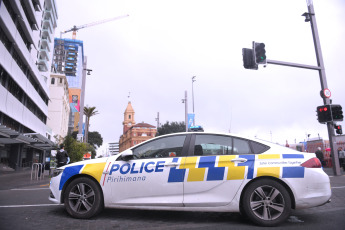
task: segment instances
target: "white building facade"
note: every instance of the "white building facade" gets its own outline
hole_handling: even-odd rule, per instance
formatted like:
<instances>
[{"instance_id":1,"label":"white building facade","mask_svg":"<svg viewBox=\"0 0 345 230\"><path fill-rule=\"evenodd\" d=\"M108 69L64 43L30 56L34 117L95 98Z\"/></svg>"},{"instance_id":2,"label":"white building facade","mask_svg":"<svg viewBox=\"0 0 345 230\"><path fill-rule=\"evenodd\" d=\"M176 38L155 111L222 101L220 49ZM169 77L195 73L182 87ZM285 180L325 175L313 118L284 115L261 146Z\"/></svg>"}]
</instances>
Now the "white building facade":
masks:
<instances>
[{"instance_id":1,"label":"white building facade","mask_svg":"<svg viewBox=\"0 0 345 230\"><path fill-rule=\"evenodd\" d=\"M107 144L109 145L108 151L109 149L109 154L111 155L115 155L119 154L119 144L118 142L115 142Z\"/></svg>"},{"instance_id":2,"label":"white building facade","mask_svg":"<svg viewBox=\"0 0 345 230\"><path fill-rule=\"evenodd\" d=\"M57 13L55 0L0 0L0 163L5 164L14 169L29 166L33 163L44 163L46 151L53 146L46 124L48 115L49 90L48 83L51 58L51 52L53 43L54 31L57 25Z\"/></svg>"},{"instance_id":3,"label":"white building facade","mask_svg":"<svg viewBox=\"0 0 345 230\"><path fill-rule=\"evenodd\" d=\"M48 115L47 124L52 130L53 139L55 139L54 142L61 144L64 137L67 136L68 130L68 125L70 109L69 103L68 84L65 74L51 74L50 79L50 84L49 88L50 96L50 100L48 106Z\"/></svg>"}]
</instances>

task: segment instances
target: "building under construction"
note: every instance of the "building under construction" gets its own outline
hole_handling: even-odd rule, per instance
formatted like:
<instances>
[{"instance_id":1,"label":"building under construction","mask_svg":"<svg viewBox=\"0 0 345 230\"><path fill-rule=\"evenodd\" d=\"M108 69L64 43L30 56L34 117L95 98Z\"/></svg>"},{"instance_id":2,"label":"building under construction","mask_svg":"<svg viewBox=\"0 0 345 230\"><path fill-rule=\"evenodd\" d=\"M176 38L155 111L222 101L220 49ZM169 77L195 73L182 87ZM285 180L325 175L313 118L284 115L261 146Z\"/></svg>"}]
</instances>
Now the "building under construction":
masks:
<instances>
[{"instance_id":1,"label":"building under construction","mask_svg":"<svg viewBox=\"0 0 345 230\"><path fill-rule=\"evenodd\" d=\"M79 116L80 108L80 104L82 85L82 80L84 56L83 41L79 40L63 38L54 38L54 50L52 66L51 72L54 73L65 74L68 82L69 90L69 96L70 112L68 128L68 133L72 133L74 131L78 131Z\"/></svg>"}]
</instances>

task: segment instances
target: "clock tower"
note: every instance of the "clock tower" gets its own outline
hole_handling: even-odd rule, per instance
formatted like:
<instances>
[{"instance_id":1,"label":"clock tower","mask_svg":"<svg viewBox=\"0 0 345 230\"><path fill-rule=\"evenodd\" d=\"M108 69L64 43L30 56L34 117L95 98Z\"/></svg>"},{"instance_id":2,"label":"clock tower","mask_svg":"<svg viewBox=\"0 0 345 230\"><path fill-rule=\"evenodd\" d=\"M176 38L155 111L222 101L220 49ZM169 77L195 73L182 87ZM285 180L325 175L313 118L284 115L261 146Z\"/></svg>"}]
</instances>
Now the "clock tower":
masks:
<instances>
[{"instance_id":1,"label":"clock tower","mask_svg":"<svg viewBox=\"0 0 345 230\"><path fill-rule=\"evenodd\" d=\"M124 113L123 130L123 134L125 134L129 128L133 126L134 125L135 125L134 115L135 113L133 109L130 101L129 101L126 109Z\"/></svg>"}]
</instances>

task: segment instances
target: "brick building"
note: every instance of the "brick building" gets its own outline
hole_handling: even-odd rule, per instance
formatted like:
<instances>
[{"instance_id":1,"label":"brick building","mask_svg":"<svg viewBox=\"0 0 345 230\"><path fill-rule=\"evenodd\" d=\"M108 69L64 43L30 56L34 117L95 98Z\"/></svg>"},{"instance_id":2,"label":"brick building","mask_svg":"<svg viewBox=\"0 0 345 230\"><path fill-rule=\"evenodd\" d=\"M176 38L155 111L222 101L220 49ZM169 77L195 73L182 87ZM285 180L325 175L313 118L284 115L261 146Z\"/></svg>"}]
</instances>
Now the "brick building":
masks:
<instances>
[{"instance_id":1,"label":"brick building","mask_svg":"<svg viewBox=\"0 0 345 230\"><path fill-rule=\"evenodd\" d=\"M121 152L135 145L143 142L156 136L156 134L157 130L155 126L145 123L144 122L136 124L135 121L134 117L135 113L131 104L129 101L126 109L124 113L123 130L123 135L121 135L119 143L119 152Z\"/></svg>"}]
</instances>

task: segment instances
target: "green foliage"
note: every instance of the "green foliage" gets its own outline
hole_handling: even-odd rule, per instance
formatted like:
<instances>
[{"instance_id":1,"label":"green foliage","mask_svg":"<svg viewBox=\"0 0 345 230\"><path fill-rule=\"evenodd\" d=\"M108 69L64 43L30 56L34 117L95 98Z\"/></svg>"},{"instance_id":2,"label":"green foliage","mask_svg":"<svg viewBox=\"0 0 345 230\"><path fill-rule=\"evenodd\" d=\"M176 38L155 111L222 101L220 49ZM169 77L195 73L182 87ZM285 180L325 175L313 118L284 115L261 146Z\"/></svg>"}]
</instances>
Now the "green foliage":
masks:
<instances>
[{"instance_id":1,"label":"green foliage","mask_svg":"<svg viewBox=\"0 0 345 230\"><path fill-rule=\"evenodd\" d=\"M82 143L78 142L70 135L66 136L64 141L65 149L67 152L70 158L70 163L80 161L83 159L83 155L90 149L90 145L86 143Z\"/></svg>"},{"instance_id":2,"label":"green foliage","mask_svg":"<svg viewBox=\"0 0 345 230\"><path fill-rule=\"evenodd\" d=\"M88 143L90 144L96 149L102 145L103 143L103 139L101 135L96 131L92 132L89 132L88 137Z\"/></svg>"},{"instance_id":3,"label":"green foliage","mask_svg":"<svg viewBox=\"0 0 345 230\"><path fill-rule=\"evenodd\" d=\"M102 145L103 143L103 139L100 133L96 131L92 132L89 132L89 138L88 143L90 144L96 149ZM78 131L74 131L71 135L73 138L77 140L77 137Z\"/></svg>"},{"instance_id":4,"label":"green foliage","mask_svg":"<svg viewBox=\"0 0 345 230\"><path fill-rule=\"evenodd\" d=\"M160 127L158 129L157 136L173 133L181 132L185 132L186 128L185 127L185 122L171 122L170 124L168 120L167 122Z\"/></svg>"},{"instance_id":5,"label":"green foliage","mask_svg":"<svg viewBox=\"0 0 345 230\"><path fill-rule=\"evenodd\" d=\"M84 109L84 113L86 117L86 123L85 134L85 138L86 142L88 142L89 134L89 128L91 115L92 116L99 114L97 110L96 111L96 107L91 107L85 106Z\"/></svg>"}]
</instances>

